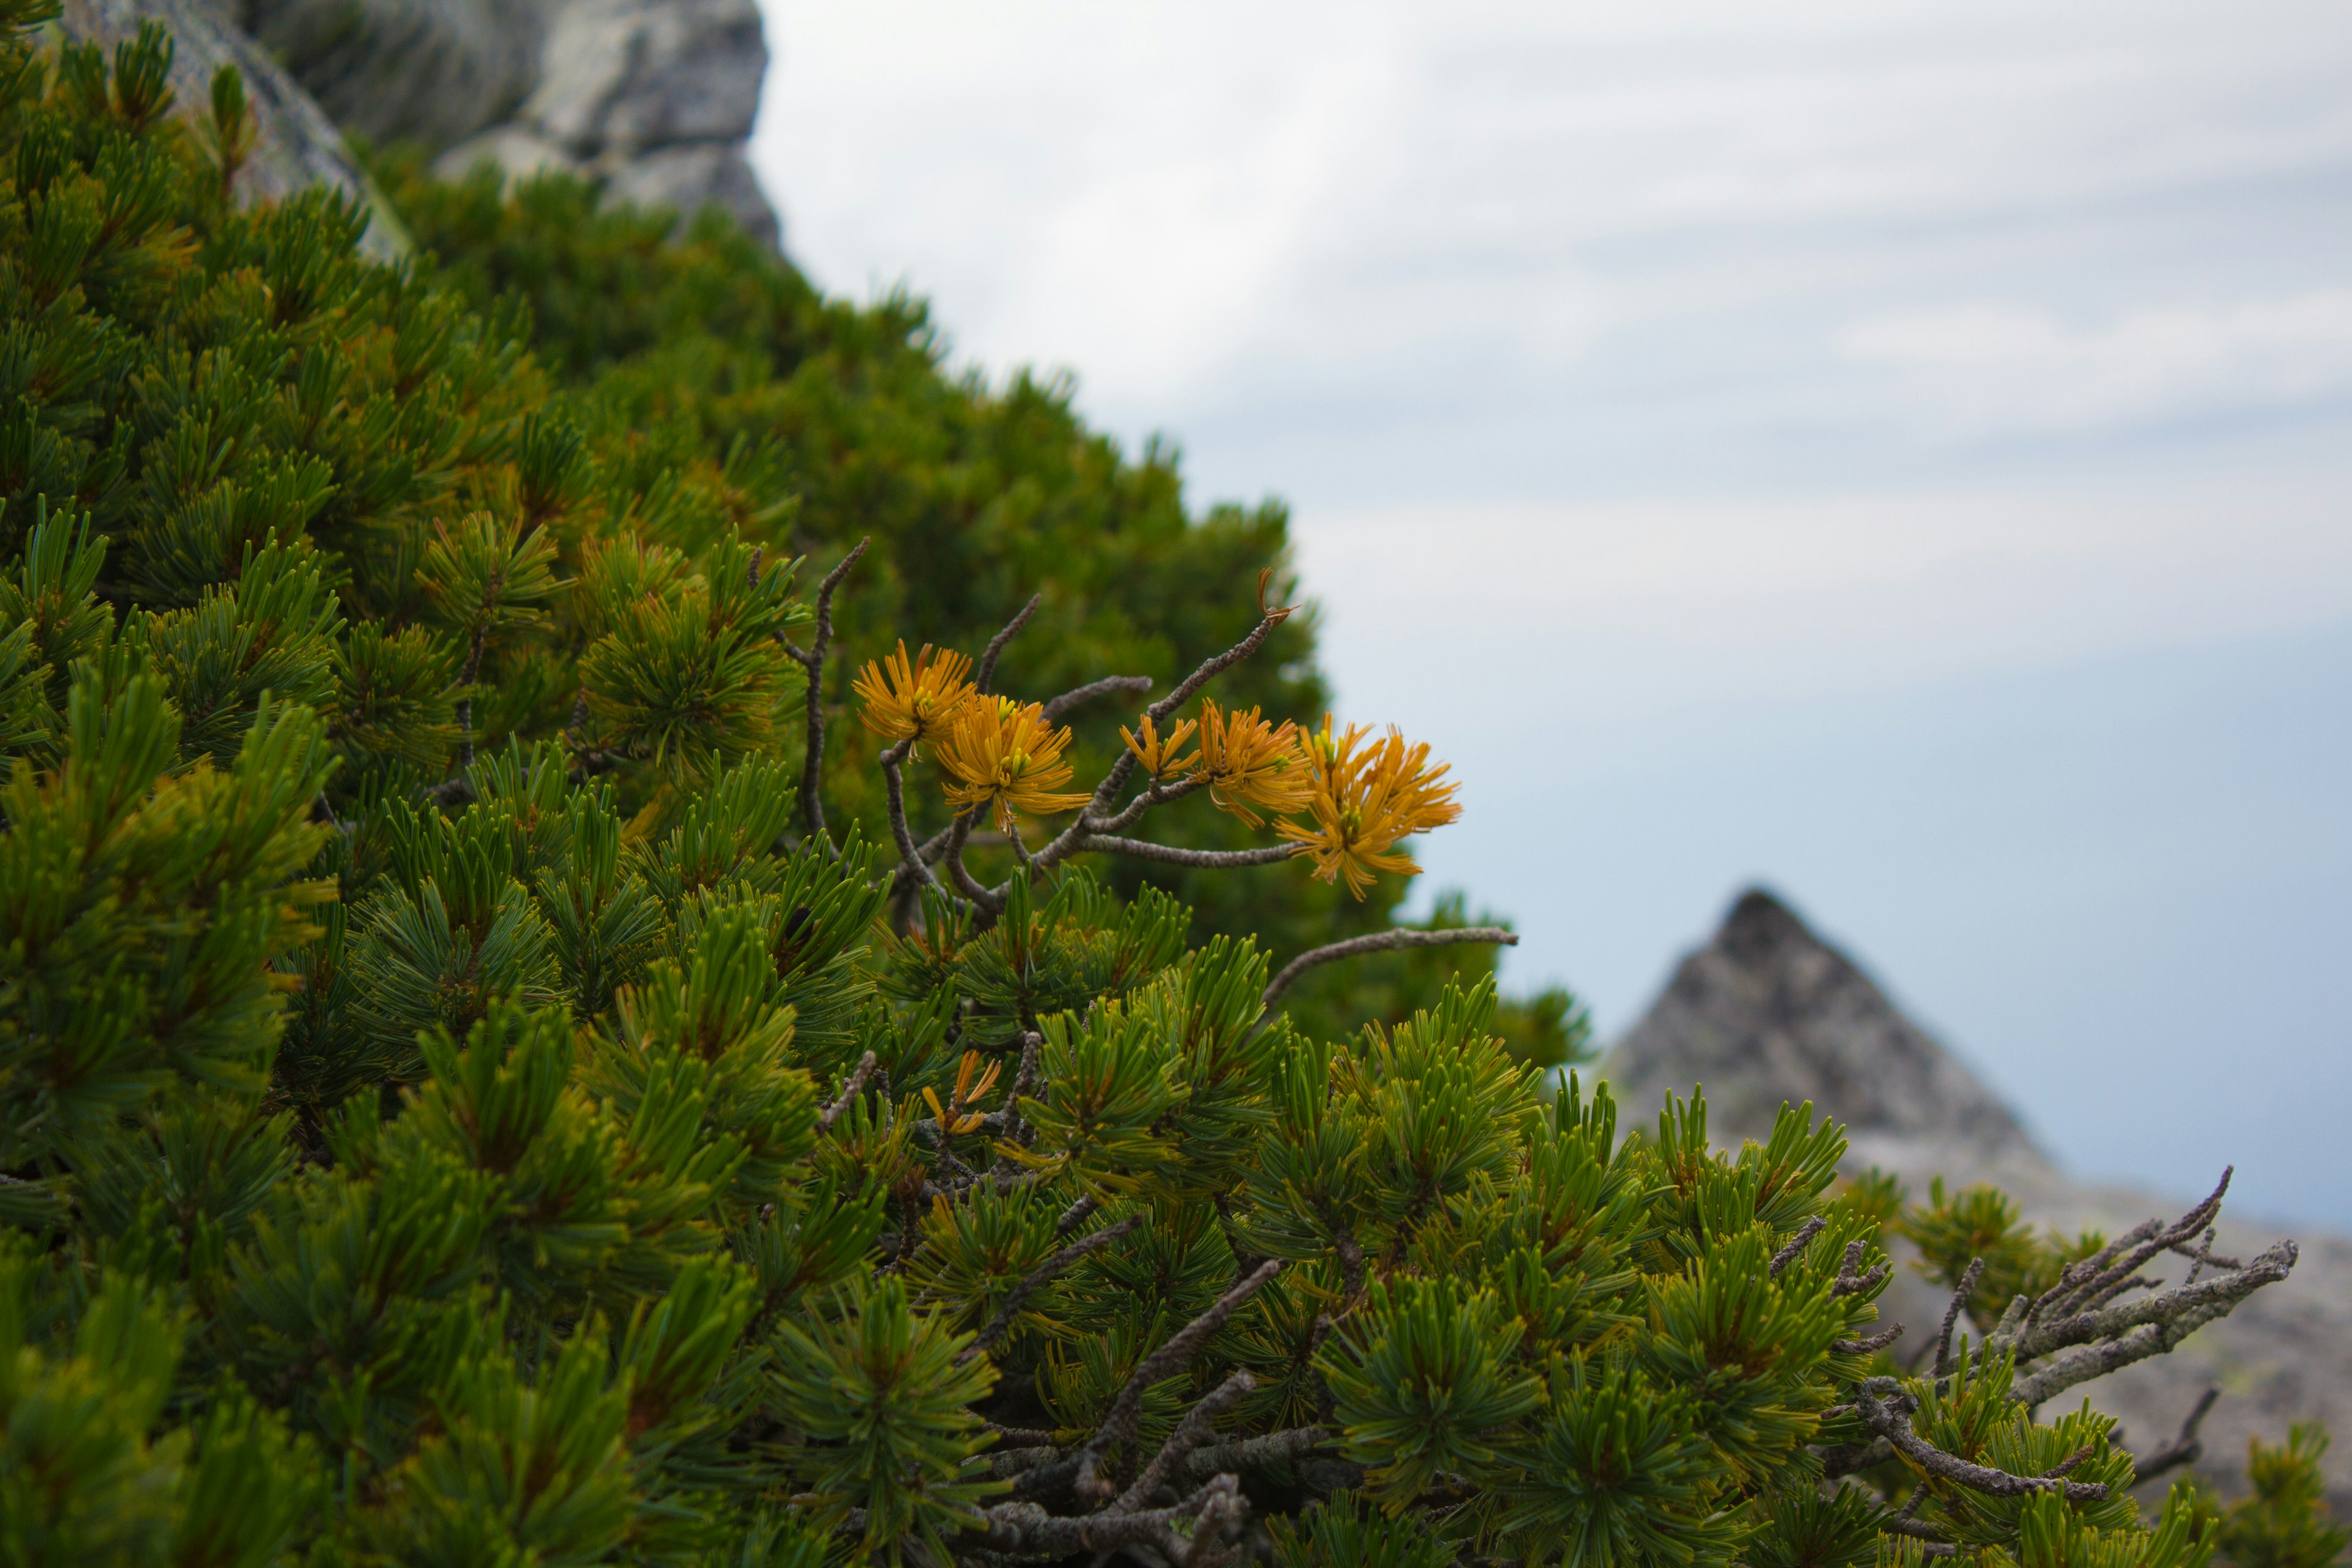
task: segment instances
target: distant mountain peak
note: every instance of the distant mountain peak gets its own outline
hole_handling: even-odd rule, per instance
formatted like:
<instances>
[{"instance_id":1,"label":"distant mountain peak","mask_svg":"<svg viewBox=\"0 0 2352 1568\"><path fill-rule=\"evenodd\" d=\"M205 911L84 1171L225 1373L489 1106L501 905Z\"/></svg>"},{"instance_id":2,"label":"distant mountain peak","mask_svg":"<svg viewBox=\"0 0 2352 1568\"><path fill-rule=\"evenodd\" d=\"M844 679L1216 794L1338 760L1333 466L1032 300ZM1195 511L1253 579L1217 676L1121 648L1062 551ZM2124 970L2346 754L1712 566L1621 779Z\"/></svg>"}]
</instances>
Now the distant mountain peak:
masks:
<instances>
[{"instance_id":1,"label":"distant mountain peak","mask_svg":"<svg viewBox=\"0 0 2352 1568\"><path fill-rule=\"evenodd\" d=\"M1948 1145L1957 1152L2042 1160L2013 1112L1939 1044L1905 1016L1857 965L1814 933L1787 904L1766 889L1752 888L1740 894L1710 942L1685 957L1652 1010L1616 1044L1602 1069L1621 1104L1633 1108L1655 1107L1668 1089L1687 1095L1696 1084L1706 1088L1713 1135L1719 1143L1766 1134L1781 1102L1812 1100L1816 1110L1845 1124L1859 1144L1887 1137Z\"/></svg>"}]
</instances>

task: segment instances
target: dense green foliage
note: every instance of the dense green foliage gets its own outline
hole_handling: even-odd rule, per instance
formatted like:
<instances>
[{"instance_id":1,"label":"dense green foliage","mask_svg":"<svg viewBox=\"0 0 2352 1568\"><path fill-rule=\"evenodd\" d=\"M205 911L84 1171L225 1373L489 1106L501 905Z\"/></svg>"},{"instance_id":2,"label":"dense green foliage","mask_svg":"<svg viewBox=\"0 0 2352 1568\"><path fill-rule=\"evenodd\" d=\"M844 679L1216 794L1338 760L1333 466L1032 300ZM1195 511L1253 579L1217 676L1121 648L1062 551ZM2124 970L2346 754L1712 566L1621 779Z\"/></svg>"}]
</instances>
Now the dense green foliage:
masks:
<instances>
[{"instance_id":1,"label":"dense green foliage","mask_svg":"<svg viewBox=\"0 0 2352 1568\"><path fill-rule=\"evenodd\" d=\"M2352 1531L2336 1521L2324 1501L2319 1461L2329 1447L2329 1435L2317 1427L2298 1423L2282 1446L2251 1442L2247 1471L2250 1493L2221 1515L2218 1538L2221 1552L2239 1568L2326 1568L2340 1560L2347 1544L2352 1544Z\"/></svg>"},{"instance_id":2,"label":"dense green foliage","mask_svg":"<svg viewBox=\"0 0 2352 1568\"><path fill-rule=\"evenodd\" d=\"M2266 1502L2227 1526L2185 1486L2144 1521L2105 1416L2011 1400L2025 1345L1903 1375L1866 1338L1885 1281L1879 1194L1833 1186L1841 1135L1790 1110L1767 1146L1712 1151L1696 1099L1627 1137L1605 1089L1556 1085L1502 1040L1491 979L1333 1039L1306 1010L1268 1011L1269 953L1250 935L1210 934L1164 889L1005 870L1001 904L901 889L858 742L826 781L839 835L814 831L798 803L803 666L781 635L812 621L782 556L876 539L842 618L855 637L975 636L1038 582L1054 591L1004 668L1024 690L1134 668L1163 677L1248 630L1278 518L1183 520L1166 463L1127 468L1047 391L944 383L914 314L831 306L714 227L672 249L646 220L591 213L576 187L399 189L446 269L376 268L352 254L353 214L325 196L247 213L232 205L242 103L227 79L194 132L168 120L157 35L105 58L0 43L0 744L13 766L0 801L0 1559L179 1564L790 1563L1093 1559L1194 1563L1824 1563L1917 1559L1925 1535L1985 1563L2201 1568L2230 1529L2255 1563L2316 1563L2307 1443L2277 1462ZM2006 1496L1870 1448L1872 1401L1895 1400L1939 1456L2068 1487ZM1253 700L1310 701L1297 640L1234 670ZM1269 909L1303 928L1336 910L1269 866Z\"/></svg>"},{"instance_id":3,"label":"dense green foliage","mask_svg":"<svg viewBox=\"0 0 2352 1568\"><path fill-rule=\"evenodd\" d=\"M944 349L920 302L896 294L863 308L820 296L798 272L714 214L682 229L670 216L601 206L593 185L566 176L535 180L509 193L489 169L457 185L431 181L419 156L394 152L376 163L387 194L434 264L432 278L484 313L513 319L554 385L550 406L575 423L603 469L642 476L696 474L716 493L742 492L738 522L776 548L826 567L864 537L876 546L844 588L837 619L854 661L882 655L899 636L974 652L1035 593L1038 614L1003 657L1010 689L1047 695L1111 672L1153 676L1162 687L1249 630L1261 570L1290 598L1286 513L1276 501L1188 517L1173 449L1153 443L1132 463L1075 414L1071 383L1017 373L1001 388L943 372ZM1255 935L1279 954L1387 926L1405 889L1392 881L1362 903L1279 868L1211 875L1128 861L1105 869L1122 894L1155 884L1188 905L1201 934ZM1373 956L1344 973L1310 974L1286 1004L1305 1025L1334 1033L1370 1018L1395 1022L1433 1001L1446 978L1485 972L1485 951ZM1234 672L1224 700L1305 724L1318 721L1330 698L1313 663L1312 614L1293 617L1260 658ZM1583 1038L1583 1024L1564 992L1501 1004L1505 1037L1531 1060L1567 1060ZM887 840L872 738L843 729L828 759L828 802ZM1126 716L1108 706L1074 714L1080 774L1100 773ZM1203 812L1173 831L1172 841L1215 849L1249 842L1231 819ZM1435 910L1439 924L1468 920L1458 898ZM829 696L846 700L848 661Z\"/></svg>"}]
</instances>

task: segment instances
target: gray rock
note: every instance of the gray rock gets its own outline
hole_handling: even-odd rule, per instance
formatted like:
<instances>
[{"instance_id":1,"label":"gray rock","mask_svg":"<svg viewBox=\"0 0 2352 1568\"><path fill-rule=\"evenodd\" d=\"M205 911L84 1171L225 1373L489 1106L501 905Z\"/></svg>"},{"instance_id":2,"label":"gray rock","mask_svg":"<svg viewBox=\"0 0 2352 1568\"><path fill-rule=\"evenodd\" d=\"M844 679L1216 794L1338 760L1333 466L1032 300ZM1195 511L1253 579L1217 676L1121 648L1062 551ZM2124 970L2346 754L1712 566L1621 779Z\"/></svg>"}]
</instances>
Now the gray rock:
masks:
<instances>
[{"instance_id":1,"label":"gray rock","mask_svg":"<svg viewBox=\"0 0 2352 1568\"><path fill-rule=\"evenodd\" d=\"M281 60L340 126L378 141L415 140L437 152L512 115L537 84L549 0L239 0L236 16L249 34Z\"/></svg>"},{"instance_id":2,"label":"gray rock","mask_svg":"<svg viewBox=\"0 0 2352 1568\"><path fill-rule=\"evenodd\" d=\"M549 24L537 89L523 108L521 117L586 160L618 150L631 153L689 144L740 143L751 134L768 58L759 12L751 0L569 0L556 8Z\"/></svg>"},{"instance_id":3,"label":"gray rock","mask_svg":"<svg viewBox=\"0 0 2352 1568\"><path fill-rule=\"evenodd\" d=\"M559 0L547 10L533 89L513 118L448 150L435 165L445 177L459 177L487 160L514 177L557 166L602 179L612 195L642 205L667 205L688 212L715 202L772 247L780 243L780 226L743 153L756 116L768 56L754 0Z\"/></svg>"},{"instance_id":4,"label":"gray rock","mask_svg":"<svg viewBox=\"0 0 2352 1568\"><path fill-rule=\"evenodd\" d=\"M436 154L436 172L455 179L485 161L512 178L559 169L601 180L616 199L689 212L716 203L772 247L780 245L780 223L743 154L757 112L768 57L756 0L68 0L67 32L110 42L152 16L173 29L181 54L173 82L184 100L201 103L213 68L226 60L239 65L264 120L264 142L251 195L274 198L318 182L362 193L378 210L379 249L393 254L407 245L342 143L337 127L381 142L415 141Z\"/></svg>"},{"instance_id":5,"label":"gray rock","mask_svg":"<svg viewBox=\"0 0 2352 1568\"><path fill-rule=\"evenodd\" d=\"M1617 1047L1613 1076L1619 1093L1634 1105L1654 1105L1669 1089L1686 1094L1695 1081L1707 1084L1711 1124L1728 1136L1765 1136L1783 1100L1834 1109L1852 1136L1936 1140L1979 1157L2034 1157L2036 1151L2014 1115L1938 1045L1898 1012L1848 959L1818 940L1771 894L1752 889L1738 900L1710 945L1686 957L1653 1008Z\"/></svg>"},{"instance_id":6,"label":"gray rock","mask_svg":"<svg viewBox=\"0 0 2352 1568\"><path fill-rule=\"evenodd\" d=\"M1780 1105L1808 1101L1849 1129L1848 1171L1874 1165L1904 1178L1917 1197L1937 1175L1955 1185L1987 1180L2013 1194L2034 1222L2114 1234L2151 1217L2172 1218L2189 1205L2179 1199L2074 1180L2032 1140L2016 1115L1945 1049L1902 1014L1853 963L1811 933L1790 909L1760 889L1742 895L1712 941L1685 960L1651 1011L1613 1046L1600 1069L1632 1125L1654 1113L1665 1092L1706 1089L1711 1134L1722 1144L1766 1135ZM2206 1454L2198 1469L2224 1489L2240 1487L2247 1438L2281 1439L2291 1421L2318 1418L2352 1439L2352 1241L2301 1231L2302 1258L2288 1280L2258 1292L2229 1317L2197 1331L2175 1350L2083 1386L2093 1405L2121 1418L2127 1445L2144 1450L2166 1442L2208 1385L2224 1392L2203 1428ZM1905 1266L1881 1304L1885 1319L1907 1324L1906 1346L1933 1334L1949 1295ZM2215 1246L2222 1255L2252 1256L2279 1238L2280 1228L2226 1214ZM2352 1518L2352 1441L2345 1441L2326 1460L2331 1504ZM2206 1173L2182 1172L2184 1187Z\"/></svg>"},{"instance_id":7,"label":"gray rock","mask_svg":"<svg viewBox=\"0 0 2352 1568\"><path fill-rule=\"evenodd\" d=\"M347 149L342 134L300 86L220 10L202 0L66 0L57 25L66 38L111 47L135 36L142 20L161 22L173 36L174 57L168 80L183 113L206 111L212 77L222 64L236 66L241 73L257 132L254 153L238 180L236 194L241 203L277 202L316 184L356 196L369 207L371 221L362 247L381 258L394 258L411 248L406 234Z\"/></svg>"},{"instance_id":8,"label":"gray rock","mask_svg":"<svg viewBox=\"0 0 2352 1568\"><path fill-rule=\"evenodd\" d=\"M644 206L670 206L689 214L705 205L715 205L732 214L744 227L774 249L781 244L780 225L740 149L726 144L704 143L659 148L614 166L606 176L608 192L614 197Z\"/></svg>"}]
</instances>

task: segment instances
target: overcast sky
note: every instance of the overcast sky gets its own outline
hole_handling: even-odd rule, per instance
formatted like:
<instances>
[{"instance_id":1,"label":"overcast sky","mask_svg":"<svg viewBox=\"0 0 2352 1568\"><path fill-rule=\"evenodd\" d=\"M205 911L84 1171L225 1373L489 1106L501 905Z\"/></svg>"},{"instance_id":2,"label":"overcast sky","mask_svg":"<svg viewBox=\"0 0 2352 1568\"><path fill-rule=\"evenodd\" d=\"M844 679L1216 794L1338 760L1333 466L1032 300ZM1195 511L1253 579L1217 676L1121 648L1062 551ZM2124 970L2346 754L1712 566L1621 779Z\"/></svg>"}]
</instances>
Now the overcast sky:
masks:
<instances>
[{"instance_id":1,"label":"overcast sky","mask_svg":"<svg viewBox=\"0 0 2352 1568\"><path fill-rule=\"evenodd\" d=\"M963 365L1069 369L1088 418L1132 441L1160 431L1182 446L1193 500L1286 499L1345 710L1402 723L1457 763L1469 815L1423 845L1432 874L1519 924L1512 983L1565 980L1621 1029L1747 880L1774 885L1997 1084L2074 1168L2196 1191L2228 1160L2257 1207L2352 1226L2352 1158L2338 1147L2352 1063L2352 11L2315 3L1700 5L768 3L774 69L754 152L796 258L827 289L862 297L900 282L930 298Z\"/></svg>"}]
</instances>

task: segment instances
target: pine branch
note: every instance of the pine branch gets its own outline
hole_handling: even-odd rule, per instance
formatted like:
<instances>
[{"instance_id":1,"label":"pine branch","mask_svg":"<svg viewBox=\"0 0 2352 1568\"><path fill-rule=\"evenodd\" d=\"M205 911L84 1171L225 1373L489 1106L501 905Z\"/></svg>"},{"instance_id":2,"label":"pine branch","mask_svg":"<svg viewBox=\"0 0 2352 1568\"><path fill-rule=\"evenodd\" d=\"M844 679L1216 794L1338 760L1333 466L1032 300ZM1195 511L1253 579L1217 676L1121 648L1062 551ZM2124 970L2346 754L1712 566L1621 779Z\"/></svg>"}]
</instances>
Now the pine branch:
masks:
<instances>
[{"instance_id":1,"label":"pine branch","mask_svg":"<svg viewBox=\"0 0 2352 1568\"><path fill-rule=\"evenodd\" d=\"M824 671L833 637L832 608L834 594L870 543L870 535L860 539L822 582L816 599L811 647L803 653L778 634L779 643L806 670L804 758L799 787L799 805L805 832L829 859L838 864L839 852L826 827L821 798L822 770L825 747L825 718L824 709ZM759 568L756 552L751 568L755 584Z\"/></svg>"},{"instance_id":2,"label":"pine branch","mask_svg":"<svg viewBox=\"0 0 2352 1568\"><path fill-rule=\"evenodd\" d=\"M1152 1498L1190 1455L1215 1436L1214 1419L1256 1387L1255 1379L1245 1369L1230 1373L1217 1387L1192 1406L1134 1482L1103 1511L1112 1515L1135 1511Z\"/></svg>"},{"instance_id":3,"label":"pine branch","mask_svg":"<svg viewBox=\"0 0 2352 1568\"><path fill-rule=\"evenodd\" d=\"M1769 1264L1769 1276L1777 1279L1788 1264L1800 1256L1810 1243L1827 1225L1826 1218L1817 1215L1808 1219L1788 1243L1774 1254Z\"/></svg>"},{"instance_id":4,"label":"pine branch","mask_svg":"<svg viewBox=\"0 0 2352 1568\"><path fill-rule=\"evenodd\" d=\"M1099 835L1117 835L1150 809L1179 799L1209 786L1212 781L1204 774L1196 775L1171 783L1155 782L1135 796L1116 816L1095 824L1090 827L1089 840Z\"/></svg>"},{"instance_id":5,"label":"pine branch","mask_svg":"<svg viewBox=\"0 0 2352 1568\"><path fill-rule=\"evenodd\" d=\"M1313 1426L1283 1430L1198 1449L1189 1457L1188 1465L1195 1478L1204 1478L1214 1473L1249 1469L1281 1469L1311 1453L1334 1436L1326 1427Z\"/></svg>"},{"instance_id":6,"label":"pine branch","mask_svg":"<svg viewBox=\"0 0 2352 1568\"><path fill-rule=\"evenodd\" d=\"M863 1090L869 1078L876 1074L879 1065L876 1053L867 1049L845 1079L837 1098L821 1111L817 1124L820 1131L828 1131L835 1121L855 1101Z\"/></svg>"},{"instance_id":7,"label":"pine branch","mask_svg":"<svg viewBox=\"0 0 2352 1568\"><path fill-rule=\"evenodd\" d=\"M1833 1342L1831 1348L1833 1354L1871 1354L1892 1345L1905 1331L1905 1326L1899 1322L1877 1333L1859 1340Z\"/></svg>"},{"instance_id":8,"label":"pine branch","mask_svg":"<svg viewBox=\"0 0 2352 1568\"><path fill-rule=\"evenodd\" d=\"M1889 1266L1883 1262L1865 1272L1859 1272L1860 1264L1866 1254L1866 1243L1860 1238L1849 1242L1843 1258L1840 1270L1832 1289L1832 1298L1841 1298L1867 1291L1885 1282L1889 1275Z\"/></svg>"},{"instance_id":9,"label":"pine branch","mask_svg":"<svg viewBox=\"0 0 2352 1568\"><path fill-rule=\"evenodd\" d=\"M1519 940L1516 934L1498 927L1478 926L1433 931L1393 930L1349 939L1312 949L1291 961L1269 984L1261 996L1261 1006L1269 1007L1307 972L1324 963L1376 952L1483 942L1515 947Z\"/></svg>"},{"instance_id":10,"label":"pine branch","mask_svg":"<svg viewBox=\"0 0 2352 1568\"><path fill-rule=\"evenodd\" d=\"M1934 1363L1934 1375L1940 1380L1946 1375L1957 1321L1985 1271L1986 1265L1983 1258L1978 1257L1970 1261L1954 1292L1942 1321Z\"/></svg>"},{"instance_id":11,"label":"pine branch","mask_svg":"<svg viewBox=\"0 0 2352 1568\"><path fill-rule=\"evenodd\" d=\"M2225 1315L2258 1289L2286 1279L2298 1258L2295 1243L2284 1240L2251 1260L2247 1267L2137 1300L2037 1327L2017 1345L2020 1363L2053 1357L2013 1385L2011 1397L2032 1407L2069 1388L2173 1348L2197 1329ZM2052 1353L2069 1346L2075 1347L2063 1355Z\"/></svg>"},{"instance_id":12,"label":"pine branch","mask_svg":"<svg viewBox=\"0 0 2352 1568\"><path fill-rule=\"evenodd\" d=\"M1118 837L1090 837L1082 848L1198 868L1237 868L1276 864L1295 858L1298 849L1288 844L1233 851L1205 851Z\"/></svg>"},{"instance_id":13,"label":"pine branch","mask_svg":"<svg viewBox=\"0 0 2352 1568\"><path fill-rule=\"evenodd\" d=\"M2217 1386L2206 1388L2173 1440L2143 1459L2135 1459L2135 1487L2179 1468L2194 1464L2205 1452L2199 1432L2202 1421L2217 1401L2221 1392Z\"/></svg>"},{"instance_id":14,"label":"pine branch","mask_svg":"<svg viewBox=\"0 0 2352 1568\"><path fill-rule=\"evenodd\" d=\"M1184 1367L1246 1300L1278 1274L1282 1266L1278 1260L1269 1260L1139 1363L1099 1429L1077 1455L1074 1486L1080 1498L1093 1498L1109 1489L1097 1476L1098 1467L1111 1449L1132 1436L1140 1418L1145 1390Z\"/></svg>"},{"instance_id":15,"label":"pine branch","mask_svg":"<svg viewBox=\"0 0 2352 1568\"><path fill-rule=\"evenodd\" d=\"M2212 1193L2168 1227L2153 1219L2111 1242L2089 1258L2067 1268L2057 1283L2036 1302L2037 1315L2052 1316L2099 1307L2131 1287L2139 1268L2161 1252L2176 1249L2216 1219L2235 1169L2228 1167Z\"/></svg>"},{"instance_id":16,"label":"pine branch","mask_svg":"<svg viewBox=\"0 0 2352 1568\"><path fill-rule=\"evenodd\" d=\"M1025 625L1042 603L1042 593L1034 595L1007 624L989 642L973 677L974 690L982 696L989 693L1000 655L1012 639Z\"/></svg>"},{"instance_id":17,"label":"pine branch","mask_svg":"<svg viewBox=\"0 0 2352 1568\"><path fill-rule=\"evenodd\" d=\"M1068 856L1090 836L1132 775L1137 762L1132 751L1122 750L1074 823L1037 853L1038 866L1048 868ZM1146 716L1155 724L1165 720L1217 674L1252 656L1290 613L1287 608L1263 614L1259 622L1238 644L1207 658L1168 696L1146 710Z\"/></svg>"},{"instance_id":18,"label":"pine branch","mask_svg":"<svg viewBox=\"0 0 2352 1568\"><path fill-rule=\"evenodd\" d=\"M1026 1557L1061 1557L1085 1552L1106 1554L1126 1548L1154 1548L1179 1568L1208 1568L1227 1557L1227 1536L1235 1533L1248 1512L1235 1477L1220 1474L1177 1504L1157 1510L1120 1514L1104 1513L1067 1517L1052 1515L1035 1502L1013 1501L987 1509L979 1544L986 1550ZM1191 1524L1189 1532L1177 1530L1179 1522Z\"/></svg>"},{"instance_id":19,"label":"pine branch","mask_svg":"<svg viewBox=\"0 0 2352 1568\"><path fill-rule=\"evenodd\" d=\"M1143 693L1150 690L1156 682L1149 676L1108 676L1084 684L1047 700L1043 706L1043 716L1048 723L1057 722L1066 712L1099 697L1123 692Z\"/></svg>"},{"instance_id":20,"label":"pine branch","mask_svg":"<svg viewBox=\"0 0 2352 1568\"><path fill-rule=\"evenodd\" d=\"M976 818L976 813L966 813L957 818L951 829L942 861L958 890L972 901L984 916L993 917L1003 908L1003 899L982 884L973 877L962 859L962 851Z\"/></svg>"},{"instance_id":21,"label":"pine branch","mask_svg":"<svg viewBox=\"0 0 2352 1568\"><path fill-rule=\"evenodd\" d=\"M912 740L902 740L886 750L879 759L886 784L887 813L895 841L901 856L900 865L893 879L893 889L914 881L935 888L939 885L921 851L914 843L905 810L902 763L913 746Z\"/></svg>"},{"instance_id":22,"label":"pine branch","mask_svg":"<svg viewBox=\"0 0 2352 1568\"><path fill-rule=\"evenodd\" d=\"M955 1358L960 1364L989 1351L1012 1327L1030 1297L1065 1269L1089 1254L1139 1229L1146 1217L1139 1213L1091 1234L1055 1253L1025 1275L1006 1296L994 1317Z\"/></svg>"},{"instance_id":23,"label":"pine branch","mask_svg":"<svg viewBox=\"0 0 2352 1568\"><path fill-rule=\"evenodd\" d=\"M1895 1378L1865 1378L1856 1391L1853 1409L1864 1426L1928 1474L1990 1496L2014 1497L2055 1490L2070 1501L2105 1500L2109 1491L2104 1483L2078 1483L2064 1479L2064 1474L2084 1457L2081 1452L2049 1474L2026 1478L1972 1463L1937 1448L1912 1429L1909 1417L1916 1405Z\"/></svg>"}]
</instances>

